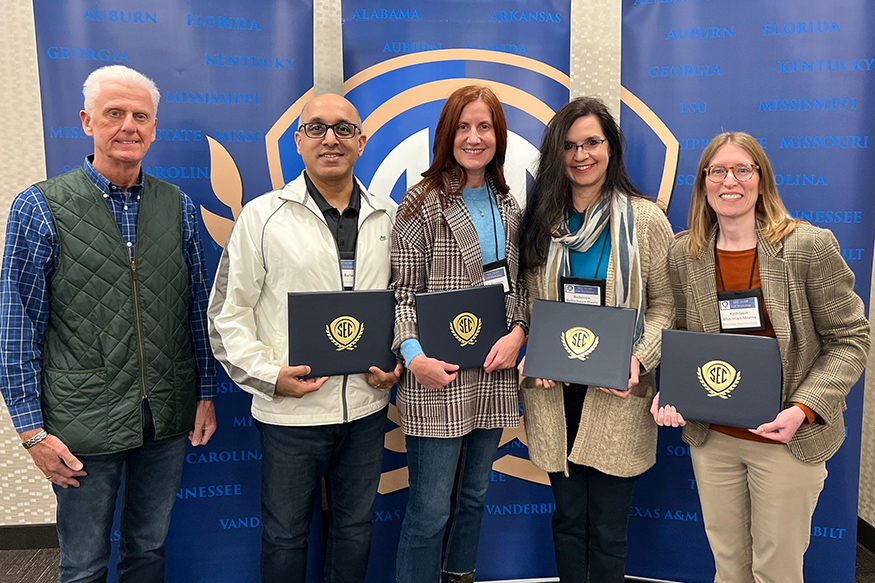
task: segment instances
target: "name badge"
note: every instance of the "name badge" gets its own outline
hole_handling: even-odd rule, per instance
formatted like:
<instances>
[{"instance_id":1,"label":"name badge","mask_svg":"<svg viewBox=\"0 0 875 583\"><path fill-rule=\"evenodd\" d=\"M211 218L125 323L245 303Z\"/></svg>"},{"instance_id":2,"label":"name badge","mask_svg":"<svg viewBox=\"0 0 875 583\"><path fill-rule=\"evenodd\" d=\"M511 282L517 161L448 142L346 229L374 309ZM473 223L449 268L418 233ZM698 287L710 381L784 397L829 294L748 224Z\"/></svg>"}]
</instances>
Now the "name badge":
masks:
<instances>
[{"instance_id":1,"label":"name badge","mask_svg":"<svg viewBox=\"0 0 875 583\"><path fill-rule=\"evenodd\" d=\"M344 290L351 290L354 288L355 274L355 259L343 259L341 262L342 283Z\"/></svg>"},{"instance_id":2,"label":"name badge","mask_svg":"<svg viewBox=\"0 0 875 583\"><path fill-rule=\"evenodd\" d=\"M511 289L507 272L507 266L506 259L483 265L484 275L484 285L494 285L501 284L505 294L510 293Z\"/></svg>"},{"instance_id":3,"label":"name badge","mask_svg":"<svg viewBox=\"0 0 875 583\"><path fill-rule=\"evenodd\" d=\"M606 281L603 279L598 279L567 277L562 276L560 282L561 297L560 300L567 303L571 303L598 306L605 306L605 297Z\"/></svg>"},{"instance_id":4,"label":"name badge","mask_svg":"<svg viewBox=\"0 0 875 583\"><path fill-rule=\"evenodd\" d=\"M721 332L731 332L760 331L765 330L765 318L763 306L763 298L761 288L745 290L717 292Z\"/></svg>"}]
</instances>

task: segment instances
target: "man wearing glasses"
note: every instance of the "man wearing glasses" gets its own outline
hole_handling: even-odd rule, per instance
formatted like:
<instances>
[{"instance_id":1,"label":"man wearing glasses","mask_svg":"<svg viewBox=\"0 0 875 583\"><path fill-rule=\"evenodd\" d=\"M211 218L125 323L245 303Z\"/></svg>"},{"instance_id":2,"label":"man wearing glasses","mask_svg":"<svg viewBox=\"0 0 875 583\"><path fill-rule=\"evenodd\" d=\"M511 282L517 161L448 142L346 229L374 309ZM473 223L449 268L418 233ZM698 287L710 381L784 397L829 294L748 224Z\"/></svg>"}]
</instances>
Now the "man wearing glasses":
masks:
<instances>
[{"instance_id":1,"label":"man wearing glasses","mask_svg":"<svg viewBox=\"0 0 875 583\"><path fill-rule=\"evenodd\" d=\"M210 337L214 353L233 381L253 395L252 414L260 433L262 452L262 581L304 582L306 577L307 541L315 496L324 475L330 517L325 565L326 583L354 583L364 581L369 553L374 501L381 471L386 414L390 389L400 376L400 365L388 373L373 366L368 374L309 378L310 366L289 366L287 330L287 291L338 291L342 289L387 289L390 279L389 241L396 206L390 199L370 194L353 175L354 164L366 145L356 108L340 95L323 94L304 106L295 139L306 170L294 181L247 204L239 216L222 255L209 305Z\"/></svg>"}]
</instances>

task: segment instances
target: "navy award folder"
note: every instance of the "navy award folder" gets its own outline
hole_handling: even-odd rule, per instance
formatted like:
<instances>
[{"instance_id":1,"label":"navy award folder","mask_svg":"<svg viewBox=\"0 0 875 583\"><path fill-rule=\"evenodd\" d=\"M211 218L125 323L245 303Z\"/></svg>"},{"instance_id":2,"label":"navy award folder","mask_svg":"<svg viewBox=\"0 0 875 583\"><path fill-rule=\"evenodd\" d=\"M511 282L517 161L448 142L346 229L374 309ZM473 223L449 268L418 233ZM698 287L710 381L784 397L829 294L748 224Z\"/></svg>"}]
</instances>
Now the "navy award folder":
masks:
<instances>
[{"instance_id":1,"label":"navy award folder","mask_svg":"<svg viewBox=\"0 0 875 583\"><path fill-rule=\"evenodd\" d=\"M540 300L535 300L531 319L524 371L525 376L628 391L628 386L636 311L632 309Z\"/></svg>"},{"instance_id":2,"label":"navy award folder","mask_svg":"<svg viewBox=\"0 0 875 583\"><path fill-rule=\"evenodd\" d=\"M496 341L508 333L506 314L505 294L501 285L489 285L464 289L416 294L416 307L419 341L426 356L457 365L463 370L481 367Z\"/></svg>"},{"instance_id":3,"label":"navy award folder","mask_svg":"<svg viewBox=\"0 0 875 583\"><path fill-rule=\"evenodd\" d=\"M394 292L390 290L358 290L337 292L289 292L288 300L289 365L307 365L311 367L310 377L365 373L373 365L385 371L391 371L396 365L396 358L391 349L394 336L395 305Z\"/></svg>"},{"instance_id":4,"label":"navy award folder","mask_svg":"<svg viewBox=\"0 0 875 583\"><path fill-rule=\"evenodd\" d=\"M660 381L660 405L671 404L687 420L698 421L745 428L755 428L764 423L773 421L781 409L782 379L781 358L776 338L726 333L711 333L671 330L663 330Z\"/></svg>"}]
</instances>

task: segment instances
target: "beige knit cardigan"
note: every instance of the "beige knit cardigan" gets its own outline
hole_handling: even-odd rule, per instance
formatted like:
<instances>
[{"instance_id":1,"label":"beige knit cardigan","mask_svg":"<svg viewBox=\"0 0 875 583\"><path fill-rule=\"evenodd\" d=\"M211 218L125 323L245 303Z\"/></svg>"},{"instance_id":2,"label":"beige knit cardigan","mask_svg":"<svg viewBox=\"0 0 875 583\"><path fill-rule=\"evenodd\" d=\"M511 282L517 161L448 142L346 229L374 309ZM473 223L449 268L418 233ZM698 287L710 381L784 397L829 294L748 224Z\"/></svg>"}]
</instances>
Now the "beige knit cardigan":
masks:
<instances>
[{"instance_id":1,"label":"beige knit cardigan","mask_svg":"<svg viewBox=\"0 0 875 583\"><path fill-rule=\"evenodd\" d=\"M655 463L657 427L649 411L654 391L654 370L659 363L662 329L673 327L675 317L667 260L668 250L673 237L672 230L663 212L653 202L633 197L632 202L641 263L642 282L645 292L645 328L643 341L632 351L642 364L639 383L625 400L599 390L588 390L584 403L578 433L570 455L566 457L567 439L562 384L550 389L536 388L533 379L523 378L521 385L524 420L530 458L536 466L548 472L568 472L567 461L595 468L604 473L622 477L640 475ZM526 272L530 301L547 298L545 270L543 266ZM614 284L616 269L613 258L607 268L606 305L615 305Z\"/></svg>"}]
</instances>

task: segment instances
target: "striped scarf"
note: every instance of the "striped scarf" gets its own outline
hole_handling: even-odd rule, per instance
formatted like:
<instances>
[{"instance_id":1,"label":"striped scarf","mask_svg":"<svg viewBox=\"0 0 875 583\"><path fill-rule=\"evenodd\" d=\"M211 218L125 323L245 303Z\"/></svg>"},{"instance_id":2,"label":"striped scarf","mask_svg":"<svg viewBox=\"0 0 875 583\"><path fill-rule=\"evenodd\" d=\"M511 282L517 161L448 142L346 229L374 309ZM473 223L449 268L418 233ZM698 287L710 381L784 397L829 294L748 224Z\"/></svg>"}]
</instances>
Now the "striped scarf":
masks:
<instances>
[{"instance_id":1,"label":"striped scarf","mask_svg":"<svg viewBox=\"0 0 875 583\"><path fill-rule=\"evenodd\" d=\"M608 224L611 229L611 259L614 263L616 272L614 285L616 306L637 309L633 345L642 341L644 329L644 309L640 259L631 200L625 193L616 192L611 196L603 196L597 204L588 208L580 228L574 233L570 233L568 216L557 231L564 234L553 234L549 247L546 266L547 298L558 301L561 277L571 275L570 260L570 250L584 252L591 248Z\"/></svg>"}]
</instances>

